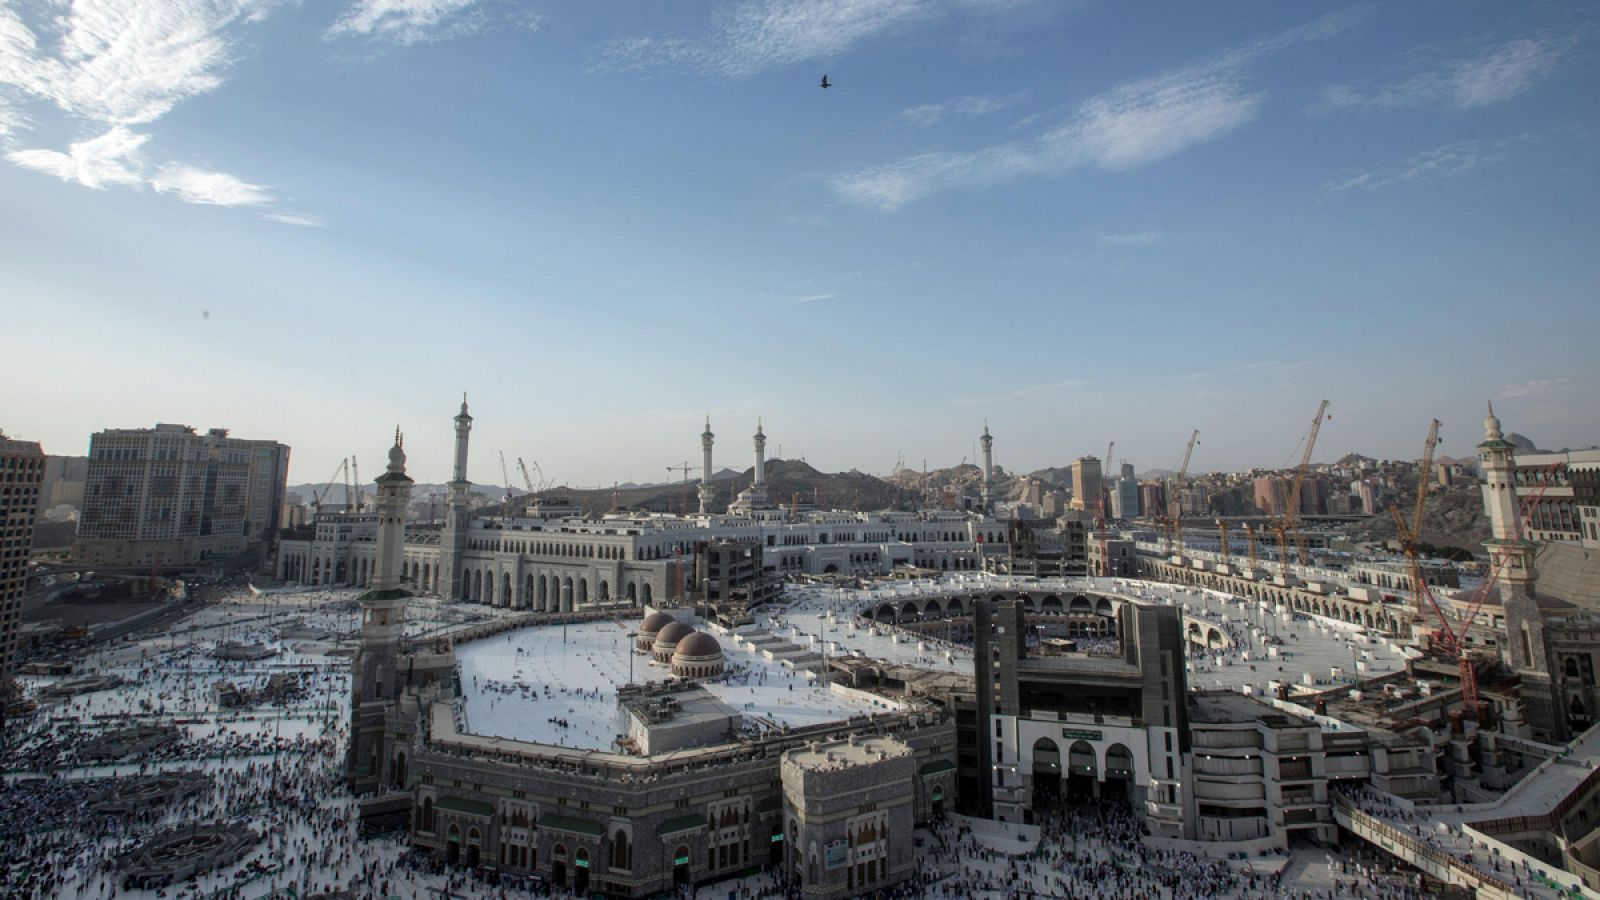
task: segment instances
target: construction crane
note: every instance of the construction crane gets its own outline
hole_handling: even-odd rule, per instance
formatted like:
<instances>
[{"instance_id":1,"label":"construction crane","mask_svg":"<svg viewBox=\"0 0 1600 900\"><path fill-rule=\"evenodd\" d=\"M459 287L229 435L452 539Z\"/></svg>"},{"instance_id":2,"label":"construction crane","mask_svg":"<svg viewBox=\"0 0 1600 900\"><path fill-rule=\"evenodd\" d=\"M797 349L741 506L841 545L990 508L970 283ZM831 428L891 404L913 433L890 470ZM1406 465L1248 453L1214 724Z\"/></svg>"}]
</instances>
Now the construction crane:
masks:
<instances>
[{"instance_id":1,"label":"construction crane","mask_svg":"<svg viewBox=\"0 0 1600 900\"><path fill-rule=\"evenodd\" d=\"M1297 519L1299 511L1301 492L1321 425L1324 420L1329 401L1325 399L1320 401L1318 409L1305 439L1303 454L1295 475L1285 513L1285 529L1294 536L1298 563L1303 566L1307 564L1307 557L1305 535L1299 530Z\"/></svg>"},{"instance_id":2,"label":"construction crane","mask_svg":"<svg viewBox=\"0 0 1600 900\"><path fill-rule=\"evenodd\" d=\"M1098 574L1108 577L1111 573L1111 568L1108 551L1107 520L1106 510L1107 498L1104 475L1109 474L1111 456L1114 449L1115 441L1110 441L1106 456L1106 470L1103 474L1098 506L1098 540L1102 571Z\"/></svg>"},{"instance_id":3,"label":"construction crane","mask_svg":"<svg viewBox=\"0 0 1600 900\"><path fill-rule=\"evenodd\" d=\"M689 482L689 473L695 468L690 462L686 461L680 465L666 467L669 472L675 472L682 471L683 477L681 496L681 514L687 515L688 488Z\"/></svg>"},{"instance_id":4,"label":"construction crane","mask_svg":"<svg viewBox=\"0 0 1600 900\"><path fill-rule=\"evenodd\" d=\"M1483 710L1477 695L1476 671L1471 658L1467 638L1476 623L1481 610L1511 557L1507 554L1467 599L1467 610L1458 622L1453 623L1437 603L1421 571L1420 561L1412 564L1413 585L1439 619L1440 627L1432 636L1446 654L1457 658L1465 715L1481 720ZM1518 509L1512 525L1514 543L1522 540L1522 521L1528 509L1537 508L1562 464L1558 462L1545 469L1547 476L1532 494L1518 498ZM1415 544L1417 536L1410 531L1397 509L1392 509L1392 514L1401 533L1402 542Z\"/></svg>"},{"instance_id":5,"label":"construction crane","mask_svg":"<svg viewBox=\"0 0 1600 900\"><path fill-rule=\"evenodd\" d=\"M1420 614L1426 611L1421 589L1419 551L1426 497L1432 480L1430 476L1435 449L1439 441L1438 432L1440 425L1439 419L1432 419L1425 443L1425 449L1418 475L1417 499L1411 521L1407 523L1396 505L1391 504L1390 511L1395 520L1402 551L1413 579L1412 586L1415 597L1416 611Z\"/></svg>"},{"instance_id":6,"label":"construction crane","mask_svg":"<svg viewBox=\"0 0 1600 900\"><path fill-rule=\"evenodd\" d=\"M1168 498L1169 516L1174 521L1176 550L1177 555L1181 556L1184 550L1182 535L1182 494L1187 471L1193 450L1196 445L1199 431L1195 429L1192 433L1178 470L1174 478L1172 496Z\"/></svg>"},{"instance_id":7,"label":"construction crane","mask_svg":"<svg viewBox=\"0 0 1600 900\"><path fill-rule=\"evenodd\" d=\"M1246 522L1244 526L1247 538L1249 563L1252 576L1257 570L1257 553L1256 534L1253 524Z\"/></svg>"},{"instance_id":8,"label":"construction crane","mask_svg":"<svg viewBox=\"0 0 1600 900\"><path fill-rule=\"evenodd\" d=\"M499 451L499 457L502 470L503 481L506 491L503 504L502 515L508 515L512 512L513 496L513 491L506 461L503 451Z\"/></svg>"},{"instance_id":9,"label":"construction crane","mask_svg":"<svg viewBox=\"0 0 1600 900\"><path fill-rule=\"evenodd\" d=\"M313 517L320 514L329 494L336 483L338 483L342 473L346 471L349 464L349 458L344 458L321 489L313 492Z\"/></svg>"},{"instance_id":10,"label":"construction crane","mask_svg":"<svg viewBox=\"0 0 1600 900\"><path fill-rule=\"evenodd\" d=\"M1219 518L1217 521L1219 532L1219 546L1222 565L1228 565L1230 557L1230 549L1228 537L1228 524L1226 520Z\"/></svg>"},{"instance_id":11,"label":"construction crane","mask_svg":"<svg viewBox=\"0 0 1600 900\"><path fill-rule=\"evenodd\" d=\"M529 475L529 468L522 458L518 456L518 464L527 489L530 494L539 493L549 489L552 483L544 474L540 465L536 460L532 467L538 474L537 482Z\"/></svg>"}]
</instances>

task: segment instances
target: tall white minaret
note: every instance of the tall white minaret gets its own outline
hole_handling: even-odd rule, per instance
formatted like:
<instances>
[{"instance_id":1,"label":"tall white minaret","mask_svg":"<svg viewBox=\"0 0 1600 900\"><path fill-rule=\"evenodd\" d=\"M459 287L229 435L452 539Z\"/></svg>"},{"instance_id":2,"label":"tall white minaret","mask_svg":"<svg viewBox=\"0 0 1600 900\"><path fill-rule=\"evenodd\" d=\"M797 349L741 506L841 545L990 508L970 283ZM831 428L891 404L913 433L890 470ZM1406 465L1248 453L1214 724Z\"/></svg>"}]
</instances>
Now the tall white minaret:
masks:
<instances>
[{"instance_id":1,"label":"tall white minaret","mask_svg":"<svg viewBox=\"0 0 1600 900\"><path fill-rule=\"evenodd\" d=\"M1490 402L1485 423L1485 440L1477 446L1483 477L1482 490L1484 506L1490 520L1491 537L1484 542L1494 570L1498 572L1497 586L1504 615L1505 639L1499 642L1503 660L1522 677L1521 698L1525 716L1537 739L1557 742L1567 738L1566 716L1553 695L1543 623L1534 594L1536 544L1522 537L1521 516L1515 481L1515 445L1506 440Z\"/></svg>"},{"instance_id":2,"label":"tall white minaret","mask_svg":"<svg viewBox=\"0 0 1600 900\"><path fill-rule=\"evenodd\" d=\"M755 457L753 479L753 486L758 490L763 490L765 486L765 448L766 440L760 419L758 419L758 428L753 439L754 443Z\"/></svg>"},{"instance_id":3,"label":"tall white minaret","mask_svg":"<svg viewBox=\"0 0 1600 900\"><path fill-rule=\"evenodd\" d=\"M466 548L469 524L471 483L467 479L469 437L473 420L468 410L467 396L464 392L460 410L454 421L456 439L452 480L448 486L448 509L441 544L439 593L448 600L463 597L460 559Z\"/></svg>"},{"instance_id":4,"label":"tall white minaret","mask_svg":"<svg viewBox=\"0 0 1600 900\"><path fill-rule=\"evenodd\" d=\"M385 785L384 771L389 755L385 746L385 711L402 689L401 651L406 605L411 594L402 584L406 512L413 480L406 475L402 436L397 428L386 472L377 479L377 522L375 573L369 590L357 599L362 610L361 643L354 661L352 683L352 735L346 767L347 780L358 793L370 793Z\"/></svg>"},{"instance_id":5,"label":"tall white minaret","mask_svg":"<svg viewBox=\"0 0 1600 900\"><path fill-rule=\"evenodd\" d=\"M983 458L980 501L983 513L987 514L992 511L992 482L993 478L992 451L993 438L990 433L988 424L986 419L983 433L980 438Z\"/></svg>"},{"instance_id":6,"label":"tall white minaret","mask_svg":"<svg viewBox=\"0 0 1600 900\"><path fill-rule=\"evenodd\" d=\"M714 497L714 489L712 485L714 436L707 415L705 431L701 434L703 454L702 478L699 488L699 513L708 516L711 512L711 504Z\"/></svg>"}]
</instances>

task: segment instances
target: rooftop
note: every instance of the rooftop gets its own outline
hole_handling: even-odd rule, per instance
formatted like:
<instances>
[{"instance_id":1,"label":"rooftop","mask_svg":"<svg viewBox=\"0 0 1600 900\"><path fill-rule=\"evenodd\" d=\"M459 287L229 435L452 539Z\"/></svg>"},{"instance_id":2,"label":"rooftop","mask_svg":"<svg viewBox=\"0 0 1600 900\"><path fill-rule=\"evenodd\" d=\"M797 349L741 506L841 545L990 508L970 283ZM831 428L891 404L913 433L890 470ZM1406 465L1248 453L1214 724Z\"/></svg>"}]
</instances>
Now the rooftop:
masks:
<instances>
[{"instance_id":1,"label":"rooftop","mask_svg":"<svg viewBox=\"0 0 1600 900\"><path fill-rule=\"evenodd\" d=\"M628 633L637 629L640 619L529 627L458 645L455 651L460 674L462 731L472 734L574 748L611 751L620 732L617 713L617 687L628 683L661 682L670 677L670 670L650 663L650 654L634 650ZM842 721L852 716L900 709L895 701L820 687L811 673L791 669L731 640L722 640L727 676L703 684L709 693L742 715L746 733L753 735L785 726L798 727Z\"/></svg>"},{"instance_id":2,"label":"rooftop","mask_svg":"<svg viewBox=\"0 0 1600 900\"><path fill-rule=\"evenodd\" d=\"M817 744L789 751L785 756L786 761L808 771L823 771L910 755L910 748L899 740L887 737L871 737L863 739L840 741Z\"/></svg>"}]
</instances>

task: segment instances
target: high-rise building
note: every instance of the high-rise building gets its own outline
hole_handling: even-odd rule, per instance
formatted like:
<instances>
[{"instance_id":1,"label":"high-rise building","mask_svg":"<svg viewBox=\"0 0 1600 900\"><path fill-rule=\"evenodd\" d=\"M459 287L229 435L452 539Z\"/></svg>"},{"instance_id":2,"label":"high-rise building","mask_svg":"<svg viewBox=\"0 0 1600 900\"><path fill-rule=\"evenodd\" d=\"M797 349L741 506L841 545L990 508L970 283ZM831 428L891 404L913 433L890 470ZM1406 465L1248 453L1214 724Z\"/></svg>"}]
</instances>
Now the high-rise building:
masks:
<instances>
[{"instance_id":1,"label":"high-rise building","mask_svg":"<svg viewBox=\"0 0 1600 900\"><path fill-rule=\"evenodd\" d=\"M1287 498L1288 492L1284 478L1274 475L1256 477L1253 484L1253 500L1255 507L1270 516L1281 516L1285 514L1288 503Z\"/></svg>"},{"instance_id":2,"label":"high-rise building","mask_svg":"<svg viewBox=\"0 0 1600 900\"><path fill-rule=\"evenodd\" d=\"M16 638L20 624L22 599L26 588L28 560L32 544L39 489L45 466L45 457L38 443L10 439L0 432L0 706L4 705L7 686L14 667Z\"/></svg>"},{"instance_id":3,"label":"high-rise building","mask_svg":"<svg viewBox=\"0 0 1600 900\"><path fill-rule=\"evenodd\" d=\"M1166 514L1165 488L1160 482L1146 482L1139 485L1139 505L1144 515L1161 516Z\"/></svg>"},{"instance_id":4,"label":"high-rise building","mask_svg":"<svg viewBox=\"0 0 1600 900\"><path fill-rule=\"evenodd\" d=\"M1137 517L1139 513L1140 489L1135 477L1134 465L1125 462L1121 467L1121 476L1116 482L1110 498L1111 517L1118 520L1129 520Z\"/></svg>"},{"instance_id":5,"label":"high-rise building","mask_svg":"<svg viewBox=\"0 0 1600 900\"><path fill-rule=\"evenodd\" d=\"M1073 498L1071 504L1071 509L1092 512L1098 512L1104 495L1104 484L1100 459L1092 456L1085 456L1077 459L1071 464Z\"/></svg>"},{"instance_id":6,"label":"high-rise building","mask_svg":"<svg viewBox=\"0 0 1600 900\"><path fill-rule=\"evenodd\" d=\"M38 510L40 514L59 506L68 506L81 510L87 476L87 457L50 455L46 457L39 493Z\"/></svg>"},{"instance_id":7,"label":"high-rise building","mask_svg":"<svg viewBox=\"0 0 1600 900\"><path fill-rule=\"evenodd\" d=\"M110 429L91 436L87 476L74 556L93 565L122 566L188 565L207 558L231 557L257 547L270 548L279 527L287 476L289 447L273 441L231 438L226 429L212 429L202 434L187 425L160 424L150 429Z\"/></svg>"}]
</instances>

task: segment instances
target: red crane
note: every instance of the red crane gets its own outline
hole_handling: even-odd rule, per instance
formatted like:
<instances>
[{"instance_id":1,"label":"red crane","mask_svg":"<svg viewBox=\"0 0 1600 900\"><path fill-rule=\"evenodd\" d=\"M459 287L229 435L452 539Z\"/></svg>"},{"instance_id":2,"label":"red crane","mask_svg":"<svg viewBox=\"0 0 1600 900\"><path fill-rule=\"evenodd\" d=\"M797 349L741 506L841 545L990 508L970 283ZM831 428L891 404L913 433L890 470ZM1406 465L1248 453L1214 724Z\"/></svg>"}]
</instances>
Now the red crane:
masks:
<instances>
[{"instance_id":1,"label":"red crane","mask_svg":"<svg viewBox=\"0 0 1600 900\"><path fill-rule=\"evenodd\" d=\"M1477 693L1476 673L1470 656L1467 638L1482 608L1501 575L1507 557L1503 557L1469 598L1467 610L1460 621L1453 623L1436 601L1423 576L1416 548L1416 530L1420 530L1420 518L1415 529L1408 527L1398 509L1391 509L1403 543L1407 548L1414 587L1439 619L1441 628L1433 633L1433 638L1447 655L1456 657L1459 665L1464 711L1468 717L1478 720L1482 718L1482 706ZM1522 520L1528 507L1537 505L1555 478L1545 478L1533 493L1518 498L1518 513L1513 524L1513 540L1521 540ZM1437 421L1430 431L1430 442L1436 443ZM1552 476L1561 464L1557 462L1548 469ZM1429 446L1428 458L1433 455Z\"/></svg>"}]
</instances>

